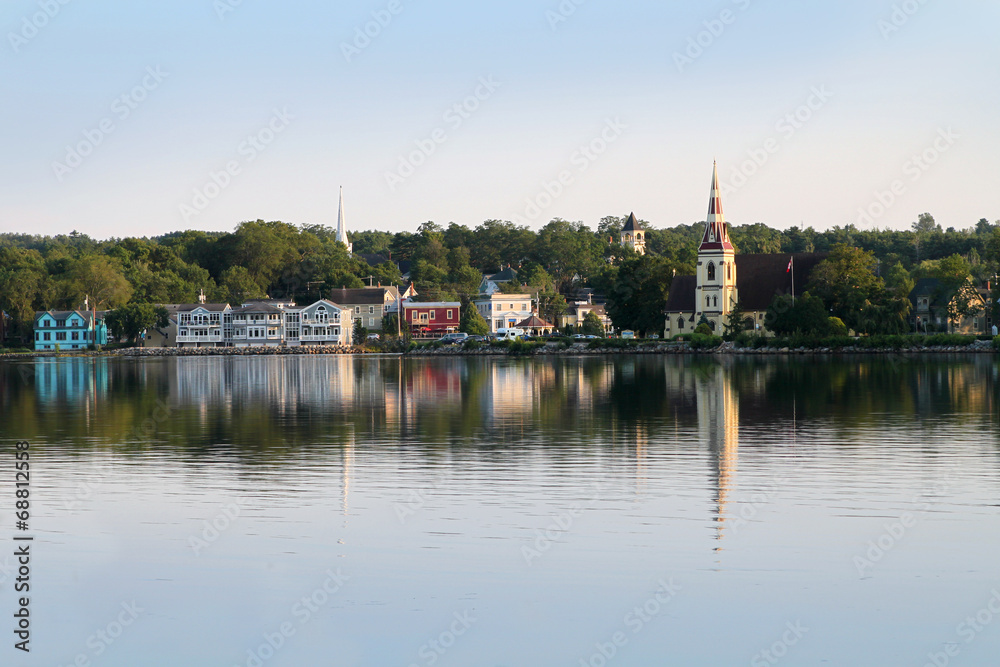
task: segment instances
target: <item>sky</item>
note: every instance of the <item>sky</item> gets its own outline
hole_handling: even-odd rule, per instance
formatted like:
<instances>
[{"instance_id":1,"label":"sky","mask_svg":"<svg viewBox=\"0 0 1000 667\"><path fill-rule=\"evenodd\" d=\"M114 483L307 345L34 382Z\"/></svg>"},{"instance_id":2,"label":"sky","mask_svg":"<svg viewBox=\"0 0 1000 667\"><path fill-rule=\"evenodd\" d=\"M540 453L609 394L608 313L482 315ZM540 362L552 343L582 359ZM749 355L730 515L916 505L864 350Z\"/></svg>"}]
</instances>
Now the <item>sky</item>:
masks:
<instances>
[{"instance_id":1,"label":"sky","mask_svg":"<svg viewBox=\"0 0 1000 667\"><path fill-rule=\"evenodd\" d=\"M617 0L349 0L340 2L247 0L5 0L0 10L0 232L55 234L77 230L97 238L156 235L186 229L229 231L245 220L280 220L295 224L337 224L338 187L343 186L348 230L414 231L424 221L475 226L488 219L510 220L536 229L555 217L596 226L603 216L635 214L657 228L705 219L713 161L718 163L727 220L733 224L906 229L925 211L944 227L971 228L979 219L1000 220L1000 188L995 187L1000 139L997 121L1000 104L1000 4L990 0L651 1Z\"/></svg>"}]
</instances>

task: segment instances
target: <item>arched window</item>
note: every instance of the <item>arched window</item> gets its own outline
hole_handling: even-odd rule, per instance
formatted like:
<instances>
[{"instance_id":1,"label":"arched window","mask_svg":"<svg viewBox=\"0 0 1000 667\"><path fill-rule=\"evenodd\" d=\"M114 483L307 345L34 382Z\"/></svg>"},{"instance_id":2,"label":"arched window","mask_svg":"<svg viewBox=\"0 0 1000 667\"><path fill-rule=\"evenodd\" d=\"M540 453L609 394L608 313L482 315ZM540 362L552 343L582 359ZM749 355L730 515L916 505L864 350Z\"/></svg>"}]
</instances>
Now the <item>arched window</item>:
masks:
<instances>
[{"instance_id":1,"label":"arched window","mask_svg":"<svg viewBox=\"0 0 1000 667\"><path fill-rule=\"evenodd\" d=\"M755 330L755 320L751 317L747 317L744 321L744 330Z\"/></svg>"},{"instance_id":2,"label":"arched window","mask_svg":"<svg viewBox=\"0 0 1000 667\"><path fill-rule=\"evenodd\" d=\"M684 329L685 323L684 317L682 316L680 317L679 317L677 322L678 324L678 329Z\"/></svg>"},{"instance_id":3,"label":"arched window","mask_svg":"<svg viewBox=\"0 0 1000 667\"><path fill-rule=\"evenodd\" d=\"M727 278L728 280L732 280L732 263L727 263Z\"/></svg>"},{"instance_id":4,"label":"arched window","mask_svg":"<svg viewBox=\"0 0 1000 667\"><path fill-rule=\"evenodd\" d=\"M706 308L711 306L711 297L707 295L706 296Z\"/></svg>"},{"instance_id":5,"label":"arched window","mask_svg":"<svg viewBox=\"0 0 1000 667\"><path fill-rule=\"evenodd\" d=\"M709 281L714 281L716 278L716 268L713 262L709 262L707 270L707 277Z\"/></svg>"},{"instance_id":6,"label":"arched window","mask_svg":"<svg viewBox=\"0 0 1000 667\"><path fill-rule=\"evenodd\" d=\"M718 301L717 297L713 297L713 307L718 307Z\"/></svg>"}]
</instances>

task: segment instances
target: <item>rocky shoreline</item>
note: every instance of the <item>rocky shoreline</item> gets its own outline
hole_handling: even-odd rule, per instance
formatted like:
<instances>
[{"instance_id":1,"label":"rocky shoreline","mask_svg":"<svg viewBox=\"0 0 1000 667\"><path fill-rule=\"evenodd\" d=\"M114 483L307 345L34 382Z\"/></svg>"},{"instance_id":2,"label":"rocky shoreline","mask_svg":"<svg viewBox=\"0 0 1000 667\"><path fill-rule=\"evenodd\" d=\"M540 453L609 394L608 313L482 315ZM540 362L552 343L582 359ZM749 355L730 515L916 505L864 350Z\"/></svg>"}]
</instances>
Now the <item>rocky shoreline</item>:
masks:
<instances>
[{"instance_id":1,"label":"rocky shoreline","mask_svg":"<svg viewBox=\"0 0 1000 667\"><path fill-rule=\"evenodd\" d=\"M414 349L406 352L404 356L535 356L660 355L743 355L752 356L797 355L883 355L888 354L997 353L990 341L979 340L972 345L868 349L854 347L794 348L783 347L741 348L732 343L725 343L715 348L695 349L687 344L665 342L624 348L593 346L589 343L576 343L568 346L552 343L528 350L499 347L483 347L471 349L456 345ZM0 353L0 359L48 358L59 357L106 357L145 358L207 356L270 356L403 354L348 346L306 346L300 347L189 348L127 348L116 350L89 351Z\"/></svg>"}]
</instances>

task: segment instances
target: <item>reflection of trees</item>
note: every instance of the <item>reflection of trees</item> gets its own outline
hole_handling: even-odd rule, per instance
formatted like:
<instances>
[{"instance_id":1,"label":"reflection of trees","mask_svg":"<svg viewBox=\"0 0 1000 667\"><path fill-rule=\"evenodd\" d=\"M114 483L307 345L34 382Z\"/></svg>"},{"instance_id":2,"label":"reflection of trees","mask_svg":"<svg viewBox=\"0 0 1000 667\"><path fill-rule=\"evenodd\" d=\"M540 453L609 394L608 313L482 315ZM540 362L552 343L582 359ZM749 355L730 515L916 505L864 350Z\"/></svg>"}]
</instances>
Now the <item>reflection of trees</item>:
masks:
<instances>
[{"instance_id":1,"label":"reflection of trees","mask_svg":"<svg viewBox=\"0 0 1000 667\"><path fill-rule=\"evenodd\" d=\"M525 359L483 357L402 359L395 357L210 357L137 360L113 359L48 359L0 363L0 437L82 448L112 446L123 449L169 448L200 457L233 456L244 462L267 464L343 446L354 438L358 447L417 447L426 454L464 448L544 448L554 457L579 451L580 447L606 448L637 458L639 446L689 448L697 444L674 441L677 426L697 427L700 392L717 380L722 363L742 427L790 420L794 403L799 419L824 418L839 428L878 427L886 415L945 418L972 423L997 420L998 363L995 356L863 356L823 361L811 358L618 356Z\"/></svg>"}]
</instances>

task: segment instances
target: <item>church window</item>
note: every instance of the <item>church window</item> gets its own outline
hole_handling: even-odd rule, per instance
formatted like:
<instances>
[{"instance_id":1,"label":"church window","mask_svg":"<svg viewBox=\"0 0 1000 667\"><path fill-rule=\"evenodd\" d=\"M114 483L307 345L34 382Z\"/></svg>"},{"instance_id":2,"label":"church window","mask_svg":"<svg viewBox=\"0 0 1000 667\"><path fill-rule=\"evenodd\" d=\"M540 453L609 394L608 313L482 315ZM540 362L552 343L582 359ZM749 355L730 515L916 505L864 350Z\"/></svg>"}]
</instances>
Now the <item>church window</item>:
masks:
<instances>
[{"instance_id":1,"label":"church window","mask_svg":"<svg viewBox=\"0 0 1000 667\"><path fill-rule=\"evenodd\" d=\"M717 307L718 305L718 301L717 297L713 297L713 307Z\"/></svg>"},{"instance_id":2,"label":"church window","mask_svg":"<svg viewBox=\"0 0 1000 667\"><path fill-rule=\"evenodd\" d=\"M714 281L716 278L716 269L714 263L710 262L708 266L707 272L707 276L709 281Z\"/></svg>"},{"instance_id":3,"label":"church window","mask_svg":"<svg viewBox=\"0 0 1000 667\"><path fill-rule=\"evenodd\" d=\"M751 317L747 317L744 321L744 330L755 330L755 320Z\"/></svg>"},{"instance_id":4,"label":"church window","mask_svg":"<svg viewBox=\"0 0 1000 667\"><path fill-rule=\"evenodd\" d=\"M730 280L732 279L732 263L728 263L726 264L727 268L727 279Z\"/></svg>"},{"instance_id":5,"label":"church window","mask_svg":"<svg viewBox=\"0 0 1000 667\"><path fill-rule=\"evenodd\" d=\"M706 296L706 307L710 307L711 303L711 298L710 296Z\"/></svg>"},{"instance_id":6,"label":"church window","mask_svg":"<svg viewBox=\"0 0 1000 667\"><path fill-rule=\"evenodd\" d=\"M685 321L683 317L679 317L678 320L678 329L679 329L683 330L685 325Z\"/></svg>"}]
</instances>

